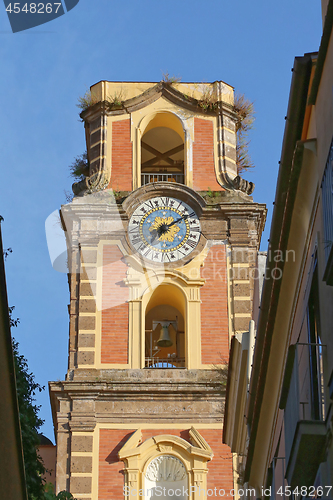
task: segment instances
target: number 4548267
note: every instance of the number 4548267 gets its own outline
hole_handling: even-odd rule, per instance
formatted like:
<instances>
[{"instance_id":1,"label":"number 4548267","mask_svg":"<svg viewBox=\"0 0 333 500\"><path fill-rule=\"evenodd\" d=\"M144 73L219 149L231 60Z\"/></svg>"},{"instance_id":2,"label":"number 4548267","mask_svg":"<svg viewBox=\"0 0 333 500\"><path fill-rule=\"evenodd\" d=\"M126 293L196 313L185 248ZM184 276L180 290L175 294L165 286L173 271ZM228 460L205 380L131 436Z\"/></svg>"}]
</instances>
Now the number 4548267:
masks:
<instances>
[{"instance_id":1,"label":"number 4548267","mask_svg":"<svg viewBox=\"0 0 333 500\"><path fill-rule=\"evenodd\" d=\"M312 486L309 487L305 486L296 487L293 491L290 486L281 487L277 490L277 495L286 496L291 496L292 494L296 495L300 495L303 497L324 497L324 498L328 496L333 486L320 486L316 487Z\"/></svg>"},{"instance_id":2,"label":"number 4548267","mask_svg":"<svg viewBox=\"0 0 333 500\"><path fill-rule=\"evenodd\" d=\"M60 3L45 3L47 4L41 3L25 3L22 8L20 1L15 3L11 3L7 6L6 11L10 13L21 13L19 12L28 13L51 13L54 11L55 15L57 13L62 4Z\"/></svg>"}]
</instances>

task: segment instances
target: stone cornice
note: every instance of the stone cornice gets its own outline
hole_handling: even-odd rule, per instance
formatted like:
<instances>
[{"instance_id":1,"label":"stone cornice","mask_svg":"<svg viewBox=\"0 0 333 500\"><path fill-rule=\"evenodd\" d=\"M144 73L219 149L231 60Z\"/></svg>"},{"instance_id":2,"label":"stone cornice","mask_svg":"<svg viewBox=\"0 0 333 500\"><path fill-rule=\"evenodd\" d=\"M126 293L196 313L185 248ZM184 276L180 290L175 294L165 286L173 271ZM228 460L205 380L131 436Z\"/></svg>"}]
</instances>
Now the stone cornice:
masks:
<instances>
[{"instance_id":1,"label":"stone cornice","mask_svg":"<svg viewBox=\"0 0 333 500\"><path fill-rule=\"evenodd\" d=\"M119 105L115 105L112 109L106 101L100 101L81 112L80 116L83 121L91 121L101 114L116 115L129 114L145 107L162 97L177 105L196 113L207 115L216 116L223 108L223 113L227 116L235 120L236 114L232 105L223 101L215 101L211 107L204 107L202 101L187 95L174 88L171 83L161 81L139 95L123 101Z\"/></svg>"},{"instance_id":2,"label":"stone cornice","mask_svg":"<svg viewBox=\"0 0 333 500\"><path fill-rule=\"evenodd\" d=\"M206 195L206 201L201 195L185 185L167 182L161 182L144 186L129 194L121 204L116 202L112 190L104 191L80 198L76 198L72 203L62 206L61 213L62 223L73 246L78 245L97 245L100 240L121 240L128 255L132 255L132 251L127 241L127 226L130 215L140 203L154 196L172 196L181 199L190 205L199 215L202 228L202 245L208 239L228 239L232 243L246 244L254 239L260 240L265 225L267 210L264 204L254 203L251 197L228 194L221 194L217 202L213 198L210 205ZM231 226L231 220L244 220L243 228L235 231ZM220 225L224 221L224 226Z\"/></svg>"},{"instance_id":3,"label":"stone cornice","mask_svg":"<svg viewBox=\"0 0 333 500\"><path fill-rule=\"evenodd\" d=\"M57 382L50 382L50 392L61 397L68 395L80 397L89 398L93 395L102 398L107 394L109 398L111 393L113 398L122 397L126 394L130 397L137 399L146 399L148 394L166 394L170 393L173 397L181 399L185 394L191 396L205 392L205 397L212 395L223 395L225 391L220 374L218 370L179 370L168 369L168 371L155 369L155 370L144 369L140 370L130 369L123 370L119 369L76 369L74 372L74 380L70 380Z\"/></svg>"}]
</instances>

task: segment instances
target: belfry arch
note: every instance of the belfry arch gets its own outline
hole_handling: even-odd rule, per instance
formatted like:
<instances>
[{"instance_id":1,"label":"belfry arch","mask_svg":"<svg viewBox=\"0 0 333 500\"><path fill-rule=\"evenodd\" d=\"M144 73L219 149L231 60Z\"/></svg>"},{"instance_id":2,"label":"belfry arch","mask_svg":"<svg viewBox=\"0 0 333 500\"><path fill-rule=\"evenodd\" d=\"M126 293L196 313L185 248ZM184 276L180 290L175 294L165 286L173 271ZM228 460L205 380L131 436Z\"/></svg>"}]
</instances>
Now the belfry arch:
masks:
<instances>
[{"instance_id":1,"label":"belfry arch","mask_svg":"<svg viewBox=\"0 0 333 500\"><path fill-rule=\"evenodd\" d=\"M186 184L185 173L185 135L182 122L175 114L168 112L159 112L144 118L141 125L140 152L140 174L141 186L154 182L165 181Z\"/></svg>"},{"instance_id":2,"label":"belfry arch","mask_svg":"<svg viewBox=\"0 0 333 500\"><path fill-rule=\"evenodd\" d=\"M186 299L184 294L179 288L172 284L162 284L155 289L149 299L144 311L145 333L145 368L184 368L186 365Z\"/></svg>"}]
</instances>

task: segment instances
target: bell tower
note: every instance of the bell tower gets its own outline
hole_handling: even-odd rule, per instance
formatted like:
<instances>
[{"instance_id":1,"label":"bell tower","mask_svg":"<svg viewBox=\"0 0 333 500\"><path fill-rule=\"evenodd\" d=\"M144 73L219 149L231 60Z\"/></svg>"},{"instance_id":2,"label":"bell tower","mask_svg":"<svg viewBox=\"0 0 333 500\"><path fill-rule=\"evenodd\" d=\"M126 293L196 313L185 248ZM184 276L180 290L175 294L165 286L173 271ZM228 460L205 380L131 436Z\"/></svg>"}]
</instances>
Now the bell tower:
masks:
<instances>
[{"instance_id":1,"label":"bell tower","mask_svg":"<svg viewBox=\"0 0 333 500\"><path fill-rule=\"evenodd\" d=\"M92 87L89 105L81 114L86 134L89 174L73 185L74 200L59 211L68 246L69 314L70 318L68 371L65 380L49 383L57 446L56 489L69 491L79 500L131 500L165 498L203 500L210 496L231 497L230 491L237 486L237 475L230 449L221 442L227 365L231 336L248 330L252 315L253 283L256 278L256 259L266 214L265 206L253 202L251 195L254 186L237 175L236 156L236 114L233 102L233 88L224 83L123 83L102 81Z\"/></svg>"}]
</instances>

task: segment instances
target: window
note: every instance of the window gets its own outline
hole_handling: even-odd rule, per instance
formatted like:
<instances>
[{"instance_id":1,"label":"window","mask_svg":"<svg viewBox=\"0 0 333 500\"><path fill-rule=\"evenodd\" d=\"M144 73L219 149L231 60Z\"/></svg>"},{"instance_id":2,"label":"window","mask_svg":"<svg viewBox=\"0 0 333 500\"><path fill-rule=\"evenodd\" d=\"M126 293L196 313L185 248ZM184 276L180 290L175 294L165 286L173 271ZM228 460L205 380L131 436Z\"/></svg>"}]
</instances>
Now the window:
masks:
<instances>
[{"instance_id":1,"label":"window","mask_svg":"<svg viewBox=\"0 0 333 500\"><path fill-rule=\"evenodd\" d=\"M285 371L284 386L280 402L280 408L284 410L285 451L286 465L286 478L292 489L296 487L312 485L314 481L320 464L325 454L326 433L324 399L323 360L323 351L325 347L321 342L319 301L317 255L315 251L313 262L311 280L306 312L307 316L307 325L302 326L299 342L290 346Z\"/></svg>"},{"instance_id":2,"label":"window","mask_svg":"<svg viewBox=\"0 0 333 500\"><path fill-rule=\"evenodd\" d=\"M324 279L328 285L333 285L333 142L332 142L329 153L324 173L321 187L322 189L323 216L324 228L324 245L325 251L326 267L324 275Z\"/></svg>"},{"instance_id":3,"label":"window","mask_svg":"<svg viewBox=\"0 0 333 500\"><path fill-rule=\"evenodd\" d=\"M307 313L308 321L309 362L311 397L311 420L322 420L324 417L324 396L323 389L324 385L323 380L323 349L321 341L320 328L319 294L318 285L318 275L317 256L315 253L314 264L313 263L314 268L311 287L308 302Z\"/></svg>"}]
</instances>

